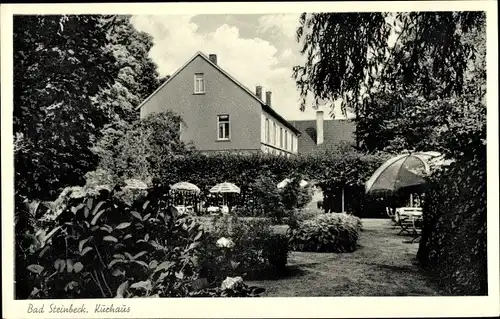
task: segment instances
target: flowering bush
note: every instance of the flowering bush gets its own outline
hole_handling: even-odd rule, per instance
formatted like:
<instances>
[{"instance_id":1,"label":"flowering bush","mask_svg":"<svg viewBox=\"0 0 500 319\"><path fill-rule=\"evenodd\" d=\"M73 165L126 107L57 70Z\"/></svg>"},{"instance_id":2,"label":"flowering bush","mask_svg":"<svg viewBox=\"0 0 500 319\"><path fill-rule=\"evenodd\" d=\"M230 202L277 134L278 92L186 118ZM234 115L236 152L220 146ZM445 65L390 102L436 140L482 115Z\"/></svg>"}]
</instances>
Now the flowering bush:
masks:
<instances>
[{"instance_id":1,"label":"flowering bush","mask_svg":"<svg viewBox=\"0 0 500 319\"><path fill-rule=\"evenodd\" d=\"M226 248L232 248L234 247L234 243L230 238L228 239L221 237L216 243L217 247Z\"/></svg>"},{"instance_id":2,"label":"flowering bush","mask_svg":"<svg viewBox=\"0 0 500 319\"><path fill-rule=\"evenodd\" d=\"M212 222L211 231L206 234L199 257L202 268L200 276L207 278L210 283L222 281L226 276L250 276L254 273L268 266L268 261L264 253L267 243L271 237L272 233L271 223L265 219L244 220L235 216L223 216L214 219Z\"/></svg>"},{"instance_id":3,"label":"flowering bush","mask_svg":"<svg viewBox=\"0 0 500 319\"><path fill-rule=\"evenodd\" d=\"M319 215L315 217L298 223L296 227L289 229L291 246L293 250L306 251L329 252L351 252L356 249L356 245L361 229L361 224L360 219L352 215L337 213L330 213Z\"/></svg>"},{"instance_id":4,"label":"flowering bush","mask_svg":"<svg viewBox=\"0 0 500 319\"><path fill-rule=\"evenodd\" d=\"M259 297L265 290L264 288L256 287L254 286L250 287L244 284L242 277L227 277L222 283L220 287L210 288L205 288L195 292L191 293L191 297Z\"/></svg>"}]
</instances>

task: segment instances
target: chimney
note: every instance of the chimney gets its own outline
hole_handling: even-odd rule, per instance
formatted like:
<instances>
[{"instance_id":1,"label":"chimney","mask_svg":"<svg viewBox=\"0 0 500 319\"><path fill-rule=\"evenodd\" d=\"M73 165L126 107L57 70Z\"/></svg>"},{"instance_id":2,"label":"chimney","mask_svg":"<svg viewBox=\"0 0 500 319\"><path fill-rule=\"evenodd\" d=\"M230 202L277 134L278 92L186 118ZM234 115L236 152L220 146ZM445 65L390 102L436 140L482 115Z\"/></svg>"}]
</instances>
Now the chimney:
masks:
<instances>
[{"instance_id":1,"label":"chimney","mask_svg":"<svg viewBox=\"0 0 500 319\"><path fill-rule=\"evenodd\" d=\"M324 140L324 112L319 110L317 111L316 122L316 137L317 139L316 144L318 145L323 144Z\"/></svg>"},{"instance_id":2,"label":"chimney","mask_svg":"<svg viewBox=\"0 0 500 319\"><path fill-rule=\"evenodd\" d=\"M271 106L271 93L272 93L271 91L267 91L266 94L266 104L269 106Z\"/></svg>"},{"instance_id":3,"label":"chimney","mask_svg":"<svg viewBox=\"0 0 500 319\"><path fill-rule=\"evenodd\" d=\"M256 90L255 92L257 93L255 93L258 98L262 100L262 86L256 86Z\"/></svg>"},{"instance_id":4,"label":"chimney","mask_svg":"<svg viewBox=\"0 0 500 319\"><path fill-rule=\"evenodd\" d=\"M215 54L210 54L209 56L209 60L216 65L217 65L217 55Z\"/></svg>"}]
</instances>

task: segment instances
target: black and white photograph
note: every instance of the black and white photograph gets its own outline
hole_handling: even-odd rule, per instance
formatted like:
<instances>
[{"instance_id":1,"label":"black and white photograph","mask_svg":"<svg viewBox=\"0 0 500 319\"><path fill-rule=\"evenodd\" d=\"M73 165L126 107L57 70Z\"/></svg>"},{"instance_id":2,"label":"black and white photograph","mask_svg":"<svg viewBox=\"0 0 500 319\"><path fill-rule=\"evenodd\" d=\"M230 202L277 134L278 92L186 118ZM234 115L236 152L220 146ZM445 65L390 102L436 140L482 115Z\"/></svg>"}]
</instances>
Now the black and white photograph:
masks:
<instances>
[{"instance_id":1,"label":"black and white photograph","mask_svg":"<svg viewBox=\"0 0 500 319\"><path fill-rule=\"evenodd\" d=\"M191 314L194 309L170 313L157 298L174 303L181 298L222 305L250 298L245 309L259 308L256 300L281 308L292 317L294 304L328 307L327 296L340 303L358 296L376 306L378 297L398 297L377 305L404 309L392 312L423 317L432 313L411 297L443 297L443 305L460 304L455 297L480 297L491 306L482 310L491 315L498 314L498 245L498 195L498 150L498 93L497 58L497 30L496 1L447 3L443 8L410 1L392 7L389 1L363 8L357 2L329 4L286 3L266 8L266 3L234 3L235 13L221 2L210 11L209 3L180 4L153 4L141 5L69 7L67 11L32 5L24 9L2 4L2 227L4 303L10 299L8 318L111 316L142 318L156 307L163 307L164 316ZM233 318L253 315L241 311L235 303ZM335 316L341 312L323 307L322 315ZM362 302L353 301L347 307L361 307ZM257 313L277 316L263 308ZM387 308L374 313L392 314Z\"/></svg>"}]
</instances>

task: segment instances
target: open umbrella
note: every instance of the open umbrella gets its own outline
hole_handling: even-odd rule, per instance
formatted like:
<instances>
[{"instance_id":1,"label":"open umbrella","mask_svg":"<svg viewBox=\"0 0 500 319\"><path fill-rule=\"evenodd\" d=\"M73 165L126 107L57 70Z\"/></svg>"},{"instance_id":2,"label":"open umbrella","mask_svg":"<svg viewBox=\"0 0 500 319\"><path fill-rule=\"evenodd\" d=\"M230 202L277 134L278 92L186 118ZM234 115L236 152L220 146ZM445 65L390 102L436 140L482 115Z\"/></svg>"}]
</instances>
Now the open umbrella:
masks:
<instances>
[{"instance_id":1,"label":"open umbrella","mask_svg":"<svg viewBox=\"0 0 500 319\"><path fill-rule=\"evenodd\" d=\"M200 189L195 185L191 183L187 182L179 182L173 185L172 185L170 189L173 190L179 191L192 192L197 194L200 193Z\"/></svg>"},{"instance_id":2,"label":"open umbrella","mask_svg":"<svg viewBox=\"0 0 500 319\"><path fill-rule=\"evenodd\" d=\"M195 185L191 183L187 182L179 182L170 186L170 191L173 192L179 192L182 196L184 206L186 203L186 195L190 195L194 194L195 197L201 192L199 188Z\"/></svg>"},{"instance_id":3,"label":"open umbrella","mask_svg":"<svg viewBox=\"0 0 500 319\"><path fill-rule=\"evenodd\" d=\"M424 186L426 181L423 175L429 171L429 163L431 159L439 157L442 154L435 152L418 152L399 155L388 160L377 169L366 183L365 188L366 193L372 195L382 195L393 194L403 189L410 188L418 188Z\"/></svg>"},{"instance_id":4,"label":"open umbrella","mask_svg":"<svg viewBox=\"0 0 500 319\"><path fill-rule=\"evenodd\" d=\"M214 193L220 193L224 194L223 200L223 204L224 206L225 198L225 194L230 193L238 193L238 195L241 191L239 187L234 184L226 182L215 185L209 191L209 192Z\"/></svg>"},{"instance_id":5,"label":"open umbrella","mask_svg":"<svg viewBox=\"0 0 500 319\"><path fill-rule=\"evenodd\" d=\"M143 190L148 189L148 187L146 183L138 179L129 179L125 180L125 182L126 185L122 188L127 189L136 189Z\"/></svg>"}]
</instances>

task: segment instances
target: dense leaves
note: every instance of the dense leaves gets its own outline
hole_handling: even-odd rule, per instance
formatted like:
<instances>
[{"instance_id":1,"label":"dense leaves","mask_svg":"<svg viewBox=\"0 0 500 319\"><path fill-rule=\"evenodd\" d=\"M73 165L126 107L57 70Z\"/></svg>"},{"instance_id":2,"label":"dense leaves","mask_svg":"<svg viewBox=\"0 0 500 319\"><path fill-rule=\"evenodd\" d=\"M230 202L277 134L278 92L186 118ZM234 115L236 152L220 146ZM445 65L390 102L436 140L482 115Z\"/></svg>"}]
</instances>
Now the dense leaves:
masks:
<instances>
[{"instance_id":1,"label":"dense leaves","mask_svg":"<svg viewBox=\"0 0 500 319\"><path fill-rule=\"evenodd\" d=\"M270 221L263 219L247 220L234 216L222 216L211 221L210 228L203 242L203 248L200 255L200 263L202 267L201 275L205 275L209 282L219 282L228 276L240 276L246 279L250 276L258 274L258 272L268 267L268 261L266 257L271 254L269 250L264 250L271 248L268 246L273 232ZM219 247L216 242L221 238L231 239L235 246L227 247Z\"/></svg>"},{"instance_id":2,"label":"dense leaves","mask_svg":"<svg viewBox=\"0 0 500 319\"><path fill-rule=\"evenodd\" d=\"M458 98L471 93L480 101L481 93L477 90L484 75L485 37L484 31L485 17L484 12L412 12L408 13L337 13L303 14L297 34L307 59L305 64L294 68L294 74L305 103L308 94L313 94L316 99L333 101L342 98L343 108L351 108L356 116L358 139L367 151L387 150L398 151L405 148L418 149L430 146L422 141L431 141L447 124L449 104L461 108L468 104Z\"/></svg>"},{"instance_id":3,"label":"dense leaves","mask_svg":"<svg viewBox=\"0 0 500 319\"><path fill-rule=\"evenodd\" d=\"M138 114L135 108L154 91L161 84L156 65L149 56L149 52L153 45L153 39L149 34L137 31L131 22L131 17L127 15L119 15L113 17L113 23L112 27L108 29L107 35L110 41L109 48L116 60L115 66L119 69L116 79L111 87L100 91L98 95L94 98L93 103L100 108L106 111L109 117L115 121L122 120L129 123L138 120Z\"/></svg>"},{"instance_id":4,"label":"dense leaves","mask_svg":"<svg viewBox=\"0 0 500 319\"><path fill-rule=\"evenodd\" d=\"M361 227L361 220L355 216L339 213L328 213L319 215L301 222L295 227L290 229L290 242L292 249L300 251L329 252L351 252L355 250Z\"/></svg>"},{"instance_id":5,"label":"dense leaves","mask_svg":"<svg viewBox=\"0 0 500 319\"><path fill-rule=\"evenodd\" d=\"M137 200L133 206L128 206L105 190L97 196L90 196L72 201L57 219L57 223L42 236L32 239L31 250L27 257L29 275L17 283L32 286L31 298L101 298L139 296L186 296L192 291L191 282L197 278L195 255L204 232L199 224L189 217L180 217L175 209L169 206L155 191L151 191L146 198Z\"/></svg>"},{"instance_id":6,"label":"dense leaves","mask_svg":"<svg viewBox=\"0 0 500 319\"><path fill-rule=\"evenodd\" d=\"M99 157L100 161L98 170L88 174L88 184L109 183L113 184L120 180L131 178L137 178L150 184L160 165L167 165L173 158L185 155L193 151L192 147L181 142L178 129L180 117L170 112L155 113L144 119L139 120L131 124L122 121L111 126L104 130L104 135L92 149Z\"/></svg>"},{"instance_id":7,"label":"dense leaves","mask_svg":"<svg viewBox=\"0 0 500 319\"><path fill-rule=\"evenodd\" d=\"M108 46L107 31L112 21L108 16L81 16L19 15L14 18L14 110L13 119L16 149L15 158L15 174L16 191L31 198L45 199L54 195L61 187L83 183L83 174L97 165L97 157L88 149L98 136L100 128L107 122L106 114L92 105L91 98L114 81L118 71L115 65L115 60Z\"/></svg>"}]
</instances>

